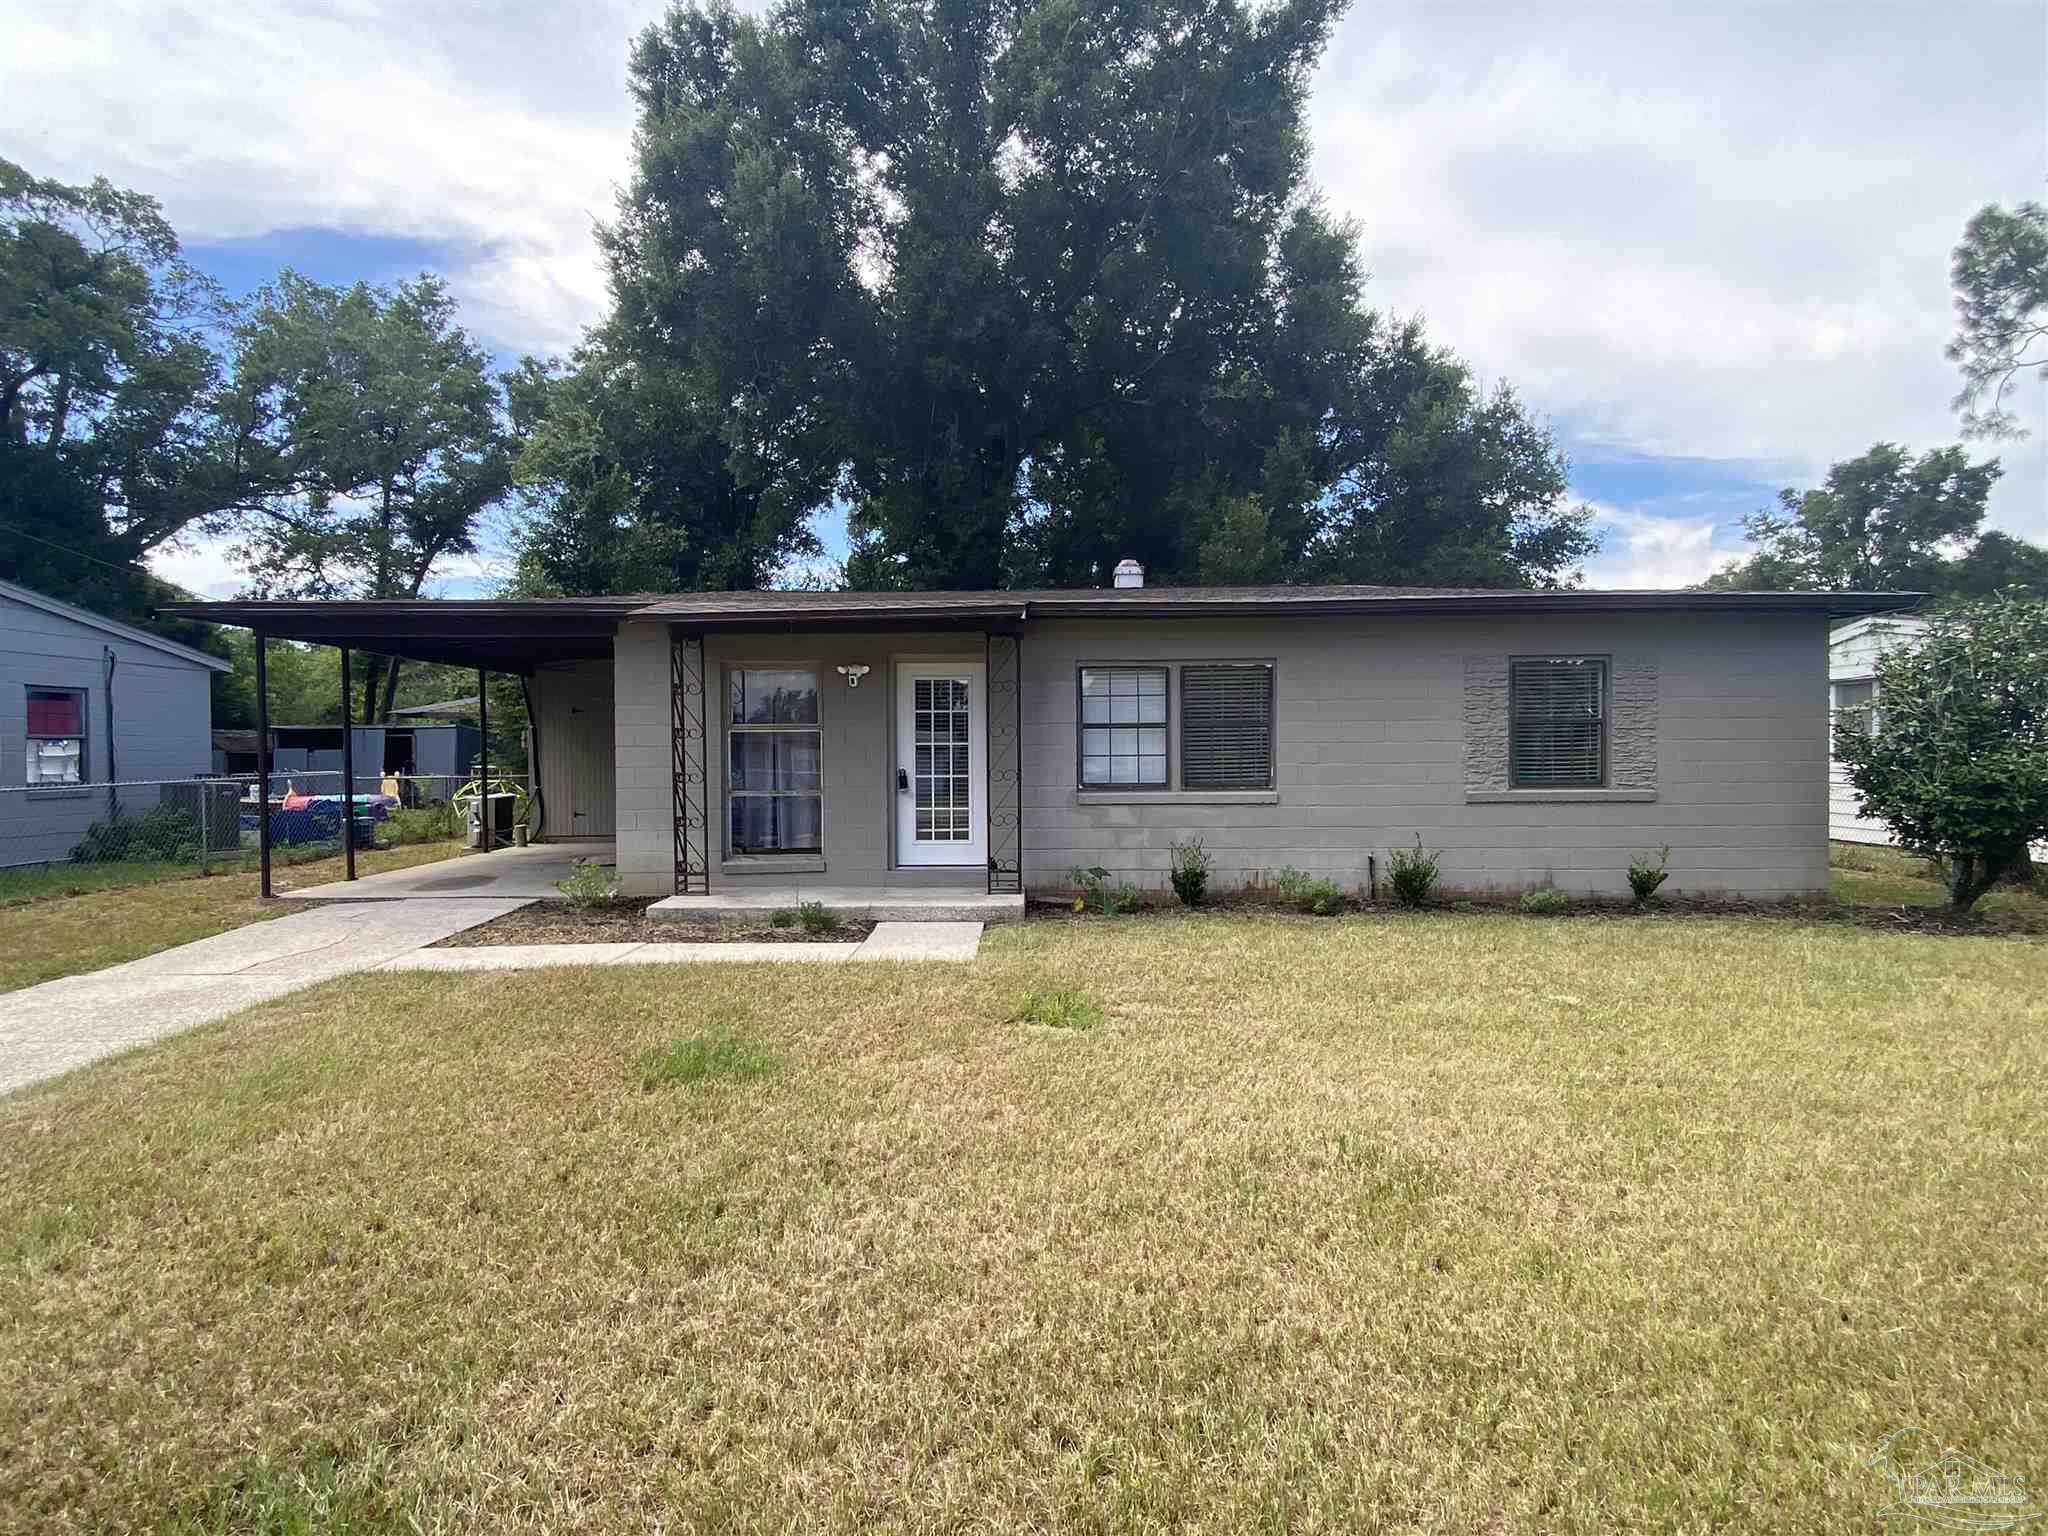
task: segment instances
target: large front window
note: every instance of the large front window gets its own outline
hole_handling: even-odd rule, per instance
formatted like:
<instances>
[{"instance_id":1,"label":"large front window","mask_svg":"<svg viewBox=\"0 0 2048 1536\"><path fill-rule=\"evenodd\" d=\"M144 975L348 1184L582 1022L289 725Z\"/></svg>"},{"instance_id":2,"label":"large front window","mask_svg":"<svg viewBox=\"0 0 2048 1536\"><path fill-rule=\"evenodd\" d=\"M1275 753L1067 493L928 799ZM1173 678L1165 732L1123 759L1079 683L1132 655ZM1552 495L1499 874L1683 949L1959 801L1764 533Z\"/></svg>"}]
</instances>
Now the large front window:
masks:
<instances>
[{"instance_id":1,"label":"large front window","mask_svg":"<svg viewBox=\"0 0 2048 1536\"><path fill-rule=\"evenodd\" d=\"M817 674L809 668L748 668L729 671L727 738L729 845L734 854L822 852L821 744Z\"/></svg>"}]
</instances>

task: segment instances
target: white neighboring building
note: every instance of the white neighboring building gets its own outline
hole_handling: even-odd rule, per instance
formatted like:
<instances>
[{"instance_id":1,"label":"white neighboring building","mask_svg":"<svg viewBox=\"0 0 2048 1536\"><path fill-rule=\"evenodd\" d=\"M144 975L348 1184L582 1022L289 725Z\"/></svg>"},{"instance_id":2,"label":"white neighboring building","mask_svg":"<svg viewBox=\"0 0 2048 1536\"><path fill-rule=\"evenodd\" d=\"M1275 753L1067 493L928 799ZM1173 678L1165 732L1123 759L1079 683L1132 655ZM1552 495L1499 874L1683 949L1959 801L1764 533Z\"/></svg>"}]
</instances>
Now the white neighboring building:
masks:
<instances>
[{"instance_id":1,"label":"white neighboring building","mask_svg":"<svg viewBox=\"0 0 2048 1536\"><path fill-rule=\"evenodd\" d=\"M1889 845L1894 840L1882 822L1861 815L1861 803L1832 749L1832 726L1844 710L1871 710L1877 707L1876 661L1879 656L1898 645L1913 643L1927 628L1927 620L1903 615L1879 615L1859 618L1832 631L1829 643L1829 705L1830 729L1829 782L1829 835L1832 840Z\"/></svg>"}]
</instances>

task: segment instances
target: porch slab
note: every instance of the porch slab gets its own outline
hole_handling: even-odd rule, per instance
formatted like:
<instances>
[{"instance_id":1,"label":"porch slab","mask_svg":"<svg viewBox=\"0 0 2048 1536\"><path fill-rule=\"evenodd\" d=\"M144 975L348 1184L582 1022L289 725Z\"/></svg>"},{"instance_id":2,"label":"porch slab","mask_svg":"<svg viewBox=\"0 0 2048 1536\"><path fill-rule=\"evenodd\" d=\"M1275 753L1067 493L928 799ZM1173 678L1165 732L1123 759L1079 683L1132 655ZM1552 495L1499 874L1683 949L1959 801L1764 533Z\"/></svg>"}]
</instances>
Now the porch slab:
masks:
<instances>
[{"instance_id":1,"label":"porch slab","mask_svg":"<svg viewBox=\"0 0 2048 1536\"><path fill-rule=\"evenodd\" d=\"M819 902L843 917L883 923L983 923L1022 920L1026 911L1022 894L991 894L983 891L926 887L844 887L806 885L719 891L706 895L676 895L656 901L645 910L652 919L695 920L718 918L755 918L776 910L793 910L804 902Z\"/></svg>"}]
</instances>

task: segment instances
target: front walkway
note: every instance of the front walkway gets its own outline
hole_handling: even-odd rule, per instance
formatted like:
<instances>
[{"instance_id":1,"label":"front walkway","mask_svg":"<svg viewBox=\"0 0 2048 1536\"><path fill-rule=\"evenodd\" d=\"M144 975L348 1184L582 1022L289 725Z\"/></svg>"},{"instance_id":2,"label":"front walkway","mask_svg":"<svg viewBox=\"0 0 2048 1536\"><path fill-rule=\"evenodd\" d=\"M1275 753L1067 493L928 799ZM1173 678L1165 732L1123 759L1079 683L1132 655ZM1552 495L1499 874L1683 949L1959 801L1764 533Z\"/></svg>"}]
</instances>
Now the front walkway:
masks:
<instances>
[{"instance_id":1,"label":"front walkway","mask_svg":"<svg viewBox=\"0 0 2048 1536\"><path fill-rule=\"evenodd\" d=\"M245 926L121 965L0 994L0 1093L12 1090L119 1050L203 1023L334 976L374 968L395 957L514 910L525 903L517 900L410 901L327 906Z\"/></svg>"},{"instance_id":2,"label":"front walkway","mask_svg":"<svg viewBox=\"0 0 2048 1536\"><path fill-rule=\"evenodd\" d=\"M424 897L438 900L457 899L531 900L561 898L556 882L567 876L578 862L593 861L609 867L615 860L615 844L606 841L548 843L463 854L453 859L280 893L293 902L342 902L387 901Z\"/></svg>"},{"instance_id":3,"label":"front walkway","mask_svg":"<svg viewBox=\"0 0 2048 1536\"><path fill-rule=\"evenodd\" d=\"M525 906L521 899L416 899L324 904L270 921L254 923L131 962L0 994L0 1094L135 1045L142 1044L336 976L367 970L473 971L576 965L905 960L972 961L983 929L979 922L883 922L861 944L735 943L553 944L427 948L440 940Z\"/></svg>"}]
</instances>

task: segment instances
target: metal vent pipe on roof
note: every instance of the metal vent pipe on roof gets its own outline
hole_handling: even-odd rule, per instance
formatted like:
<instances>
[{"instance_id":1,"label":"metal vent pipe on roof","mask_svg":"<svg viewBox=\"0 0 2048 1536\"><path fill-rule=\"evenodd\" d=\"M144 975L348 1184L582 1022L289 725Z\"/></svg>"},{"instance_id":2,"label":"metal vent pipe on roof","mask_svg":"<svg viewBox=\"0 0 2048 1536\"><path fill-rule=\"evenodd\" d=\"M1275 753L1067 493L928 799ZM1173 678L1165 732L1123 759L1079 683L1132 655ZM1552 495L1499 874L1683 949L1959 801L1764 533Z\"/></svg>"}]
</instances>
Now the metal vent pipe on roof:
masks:
<instances>
[{"instance_id":1,"label":"metal vent pipe on roof","mask_svg":"<svg viewBox=\"0 0 2048 1536\"><path fill-rule=\"evenodd\" d=\"M1113 587L1120 589L1143 588L1145 575L1143 566L1134 559L1126 558L1116 566L1113 576Z\"/></svg>"}]
</instances>

